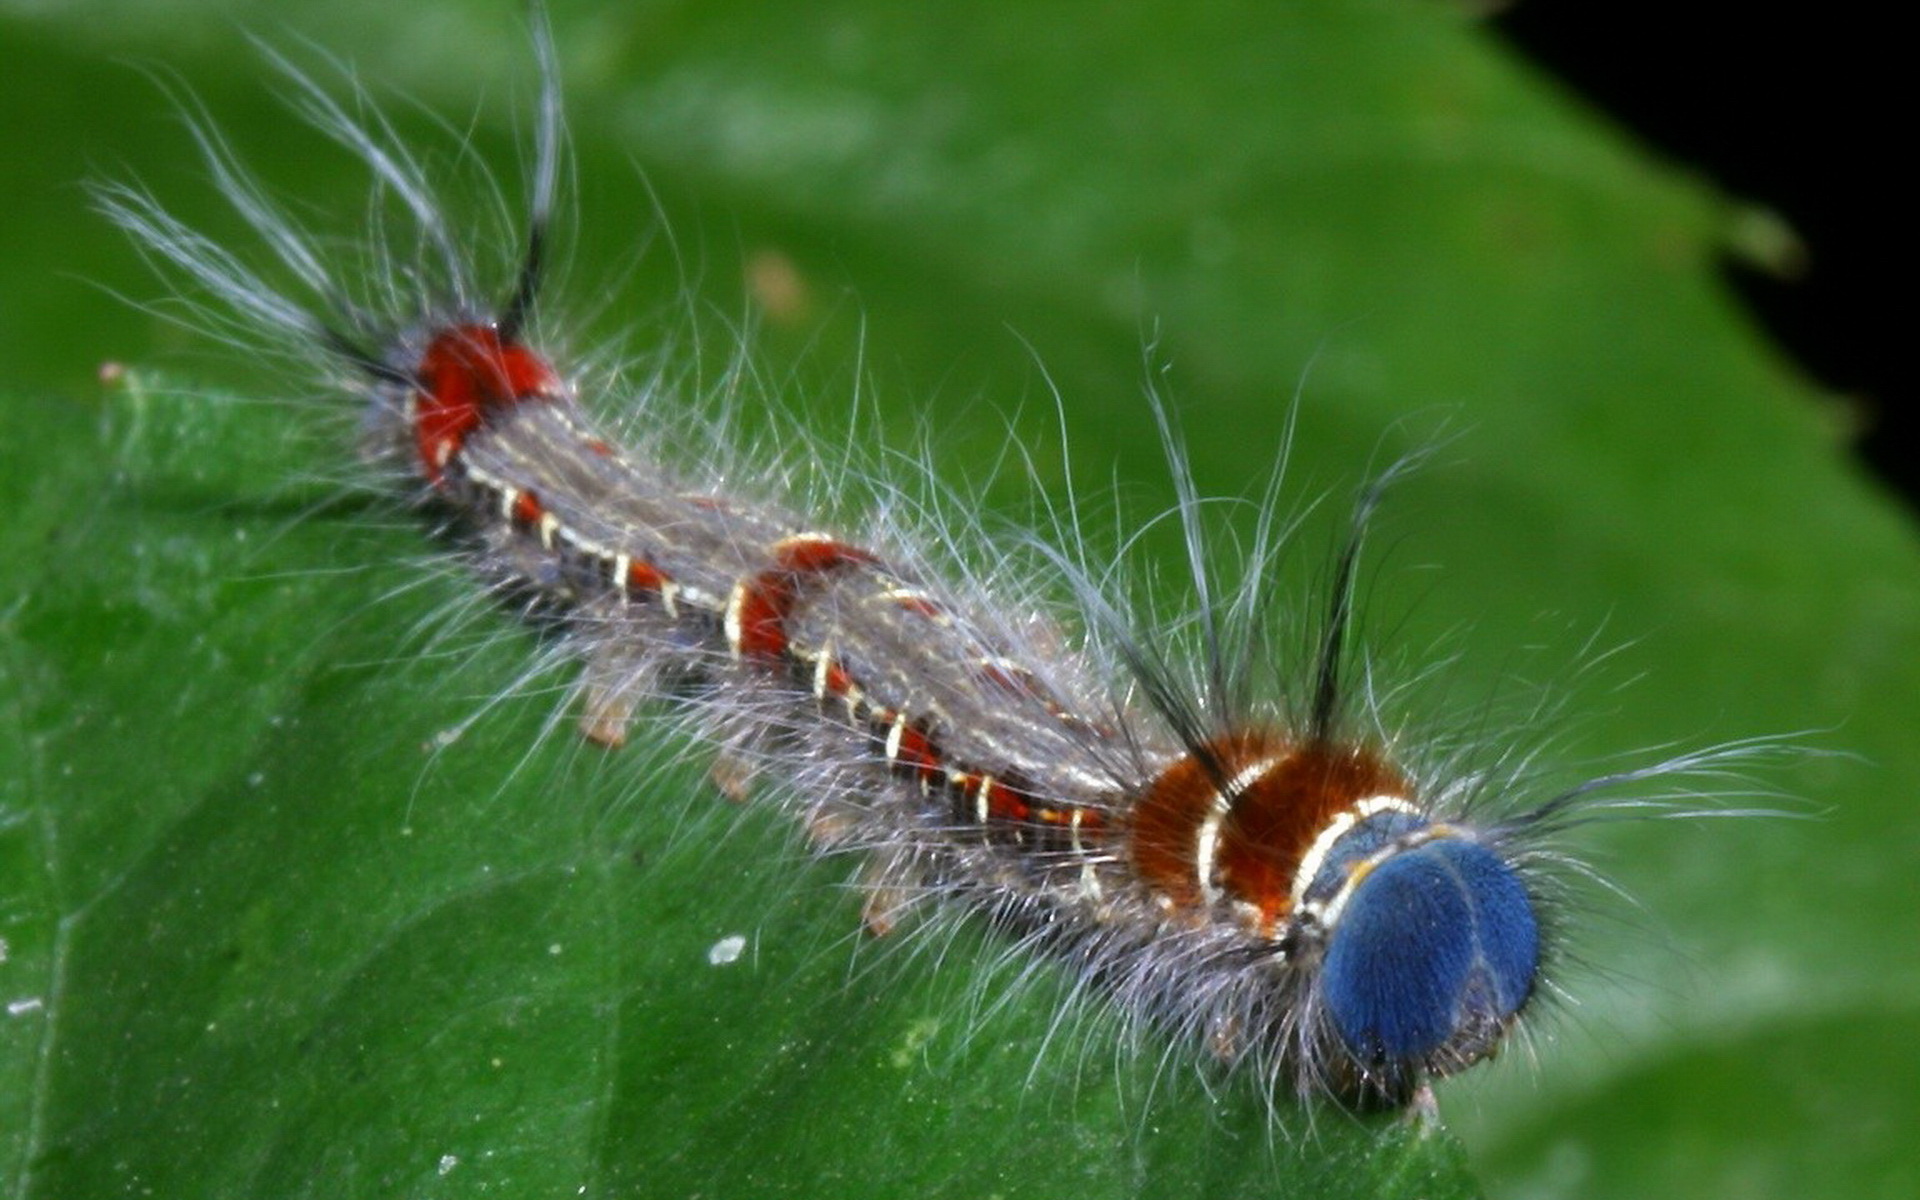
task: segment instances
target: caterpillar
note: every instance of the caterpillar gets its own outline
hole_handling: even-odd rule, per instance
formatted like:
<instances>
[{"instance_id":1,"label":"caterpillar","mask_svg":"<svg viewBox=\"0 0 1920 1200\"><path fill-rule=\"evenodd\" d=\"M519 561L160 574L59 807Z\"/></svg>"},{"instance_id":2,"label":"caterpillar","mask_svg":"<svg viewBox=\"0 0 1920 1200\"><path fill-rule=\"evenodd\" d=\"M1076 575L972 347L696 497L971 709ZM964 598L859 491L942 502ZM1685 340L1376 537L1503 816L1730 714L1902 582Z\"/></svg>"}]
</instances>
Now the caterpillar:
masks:
<instances>
[{"instance_id":1,"label":"caterpillar","mask_svg":"<svg viewBox=\"0 0 1920 1200\"><path fill-rule=\"evenodd\" d=\"M1675 756L1535 795L1521 754L1476 769L1444 754L1422 760L1391 736L1355 634L1357 581L1367 529L1385 492L1419 457L1384 470L1358 496L1291 688L1271 688L1269 568L1288 532L1270 494L1242 578L1223 588L1212 577L1201 500L1184 466L1173 416L1157 407L1173 466L1197 603L1164 629L1132 619L1097 563L1035 534L1032 553L1056 575L1051 604L938 574L944 556L895 527L828 527L778 501L740 492L656 435L629 446L604 414L627 403L626 425L686 429L664 390L624 398L591 396L543 345L540 320L562 173L562 118L553 45L535 21L543 84L520 257L509 279L486 282L428 174L379 121L361 116L296 68L285 67L307 119L354 154L409 225L371 235L391 277L355 282L336 249L278 206L204 123L195 130L216 185L259 242L254 253L231 250L176 217L146 189L112 182L96 188L98 206L161 266L225 309L223 320L306 360L363 409L367 453L488 592L558 628L581 668L575 703L584 737L615 748L651 705L677 705L714 751L719 790L787 810L820 852L857 861L865 928L891 937L924 914L962 914L1073 976L1123 1018L1284 1092L1360 1108L1409 1106L1430 1082L1491 1057L1549 991L1562 937L1558 907L1580 868L1561 836L1583 822L1667 803L1660 780L1714 771L1751 749L1741 744Z\"/></svg>"}]
</instances>

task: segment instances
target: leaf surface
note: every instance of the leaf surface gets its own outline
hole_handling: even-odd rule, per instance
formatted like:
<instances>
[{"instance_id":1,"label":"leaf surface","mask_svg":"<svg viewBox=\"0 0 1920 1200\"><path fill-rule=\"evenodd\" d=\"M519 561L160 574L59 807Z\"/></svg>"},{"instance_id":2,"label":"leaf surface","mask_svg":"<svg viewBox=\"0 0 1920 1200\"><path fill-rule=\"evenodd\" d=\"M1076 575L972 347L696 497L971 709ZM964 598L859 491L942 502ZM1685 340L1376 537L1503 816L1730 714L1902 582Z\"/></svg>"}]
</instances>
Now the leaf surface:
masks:
<instances>
[{"instance_id":1,"label":"leaf surface","mask_svg":"<svg viewBox=\"0 0 1920 1200\"><path fill-rule=\"evenodd\" d=\"M1386 457L1451 428L1442 459L1395 495L1368 604L1385 661L1451 655L1426 698L1471 706L1542 683L1572 714L1554 749L1573 761L1792 730L1857 757L1811 757L1765 778L1818 816L1595 829L1602 869L1645 907L1576 917L1563 1011L1542 1013L1526 1052L1439 1089L1451 1134L1269 1105L1245 1082L1207 1088L1189 1054L1119 1053L1097 1007L1058 1016L1068 984L979 935L908 949L862 943L847 864L807 860L794 829L707 797L702 758L663 727L621 758L577 745L539 636L482 607L388 506L332 482L353 473L351 438L325 439L324 403L73 280L153 297L134 255L79 209L76 178L137 173L199 226L234 237L146 80L109 60L134 51L184 75L240 151L324 229L351 234L366 185L268 98L276 85L221 5L89 6L3 23L20 203L0 238L12 275L0 326L22 392L9 405L2 560L28 585L0 609L0 993L0 1174L10 1195L405 1196L1440 1196L1506 1194L1905 1196L1916 1038L1914 746L1917 577L1909 524L1852 475L1811 389L1759 340L1713 274L1732 202L1635 148L1441 6L895 5L851 0L821 5L699 4L556 12L582 202L551 321L582 352L616 335L638 356L665 340L717 384L737 341L726 314L759 310L750 350L769 389L832 440L860 392L865 435L927 450L943 477L1009 515L1041 495L1123 493L1086 518L1132 528L1172 500L1140 385L1150 339L1205 492L1255 494L1300 390L1295 493L1333 492L1279 598L1304 605L1342 493ZM516 196L515 137L531 89L523 31L493 6L417 5L374 13L303 3L239 18L277 46L285 24L452 121ZM103 394L81 382L101 358L183 362L205 383L146 372ZM1179 544L1163 522L1141 544L1178 604ZM415 108L392 106L408 137L450 145ZM1576 671L1587 637L1616 652L1603 671ZM769 306L768 270L799 286L795 307ZM740 961L713 966L711 947L744 936Z\"/></svg>"}]
</instances>

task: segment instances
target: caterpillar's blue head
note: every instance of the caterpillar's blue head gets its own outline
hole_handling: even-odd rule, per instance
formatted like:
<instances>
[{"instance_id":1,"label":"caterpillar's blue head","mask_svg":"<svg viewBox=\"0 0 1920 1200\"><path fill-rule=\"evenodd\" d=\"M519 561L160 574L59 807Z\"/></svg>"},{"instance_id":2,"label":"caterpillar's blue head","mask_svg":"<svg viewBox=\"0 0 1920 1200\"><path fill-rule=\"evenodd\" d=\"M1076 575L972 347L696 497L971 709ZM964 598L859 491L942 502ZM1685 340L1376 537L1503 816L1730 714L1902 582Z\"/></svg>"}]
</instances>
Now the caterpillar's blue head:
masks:
<instances>
[{"instance_id":1,"label":"caterpillar's blue head","mask_svg":"<svg viewBox=\"0 0 1920 1200\"><path fill-rule=\"evenodd\" d=\"M1534 901L1514 864L1474 831L1434 821L1402 804L1383 800L1360 806L1352 823L1329 829L1307 864L1312 872L1300 898L1300 913L1322 928L1324 953L1316 984L1319 1006L1362 1076L1393 1092L1413 1073L1445 1074L1488 1056L1535 991L1542 939Z\"/></svg>"},{"instance_id":2,"label":"caterpillar's blue head","mask_svg":"<svg viewBox=\"0 0 1920 1200\"><path fill-rule=\"evenodd\" d=\"M1246 994L1254 1008L1219 1027L1230 1058L1260 1046L1290 1063L1300 1091L1326 1093L1360 1105L1404 1103L1427 1077L1450 1074L1492 1054L1536 990L1543 940L1535 897L1502 827L1450 822L1419 800L1415 782L1361 744L1292 743L1283 734L1255 729L1208 742L1162 774L1131 815L1131 860L1162 891L1162 909L1185 921L1217 923L1258 945L1258 971Z\"/></svg>"}]
</instances>

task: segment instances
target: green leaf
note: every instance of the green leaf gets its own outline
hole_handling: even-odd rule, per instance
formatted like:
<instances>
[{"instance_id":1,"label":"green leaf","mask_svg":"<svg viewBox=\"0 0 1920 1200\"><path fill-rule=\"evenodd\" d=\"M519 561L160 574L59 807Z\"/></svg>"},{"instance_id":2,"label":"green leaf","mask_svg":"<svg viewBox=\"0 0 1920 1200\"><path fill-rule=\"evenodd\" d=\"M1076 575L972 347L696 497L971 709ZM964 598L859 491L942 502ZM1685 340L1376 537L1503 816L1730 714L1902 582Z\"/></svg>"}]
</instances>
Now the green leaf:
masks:
<instances>
[{"instance_id":1,"label":"green leaf","mask_svg":"<svg viewBox=\"0 0 1920 1200\"><path fill-rule=\"evenodd\" d=\"M1494 1194L1906 1196L1919 986L1912 957L1917 575L1907 521L1852 475L1818 396L1756 336L1713 273L1735 204L1625 142L1449 8L1399 5L906 5L663 4L556 11L582 209L553 311L580 348L624 332L635 355L697 324L717 371L736 336L703 311L750 312L772 272L801 285L749 338L785 403L836 437L859 390L875 436L901 448L922 428L940 471L1012 514L1032 489L1122 490L1118 525L1134 527L1172 499L1142 391L1142 341L1152 334L1205 491L1247 496L1261 485L1295 390L1304 396L1292 470L1300 497L1344 490L1385 456L1451 427L1444 459L1396 494L1371 608L1385 653L1417 659L1444 633L1446 696L1463 705L1545 684L1575 715L1555 745L1577 768L1651 746L1805 730L1820 756L1766 776L1818 818L1636 824L1593 832L1604 870L1645 907L1580 918L1561 1011L1540 1013L1524 1052L1439 1088L1446 1132L1302 1110L1207 1076L1188 1048L1118 1047L1110 1018L979 931L900 947L862 941L846 863L816 862L771 814L708 799L701 755L662 727L617 757L577 744L563 704L568 674L533 634L485 607L386 504L336 483L354 470L339 413L81 281L148 298L161 289L82 206L75 179L138 174L199 227L239 239L128 53L187 78L243 155L327 231L351 235L366 185L269 99L281 89L221 4L87 5L0 23L16 202L1 227L0 358L12 364L0 557L21 585L0 613L0 1174L9 1195L1436 1196ZM278 46L298 31L466 131L509 195L531 76L512 6L265 4L240 20ZM143 369L106 392L84 382L101 359L183 364L207 381L184 387ZM451 147L419 109L393 106L409 138ZM1177 541L1157 526L1142 552L1177 579ZM1593 631L1615 656L1602 673L1572 670ZM1274 582L1289 605L1311 600L1306 570ZM737 934L747 952L718 967L708 949ZM1009 423L1032 463L1003 467Z\"/></svg>"}]
</instances>

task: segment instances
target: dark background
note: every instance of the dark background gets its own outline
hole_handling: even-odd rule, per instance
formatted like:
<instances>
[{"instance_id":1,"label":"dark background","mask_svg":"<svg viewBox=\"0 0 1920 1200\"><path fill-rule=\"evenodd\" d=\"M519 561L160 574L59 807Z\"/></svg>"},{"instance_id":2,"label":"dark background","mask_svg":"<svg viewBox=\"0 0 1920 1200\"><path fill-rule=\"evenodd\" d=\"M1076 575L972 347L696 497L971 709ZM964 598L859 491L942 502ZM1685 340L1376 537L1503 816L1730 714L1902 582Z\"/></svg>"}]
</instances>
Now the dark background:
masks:
<instances>
[{"instance_id":1,"label":"dark background","mask_svg":"<svg viewBox=\"0 0 1920 1200\"><path fill-rule=\"evenodd\" d=\"M1744 6L1722 10L1655 4L1566 4L1538 0L1514 5L1494 25L1516 47L1679 163L1704 172L1727 192L1780 214L1798 235L1805 253L1797 271L1785 277L1729 262L1726 277L1778 343L1855 414L1857 454L1913 505L1920 499L1920 466L1911 374L1899 360L1912 324L1906 290L1895 283L1912 268L1911 191L1895 178L1896 164L1914 158L1912 120L1896 121L1894 56L1910 42L1869 10L1784 8L1772 13Z\"/></svg>"}]
</instances>

